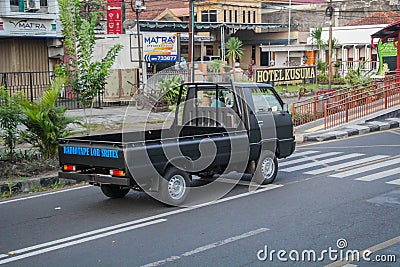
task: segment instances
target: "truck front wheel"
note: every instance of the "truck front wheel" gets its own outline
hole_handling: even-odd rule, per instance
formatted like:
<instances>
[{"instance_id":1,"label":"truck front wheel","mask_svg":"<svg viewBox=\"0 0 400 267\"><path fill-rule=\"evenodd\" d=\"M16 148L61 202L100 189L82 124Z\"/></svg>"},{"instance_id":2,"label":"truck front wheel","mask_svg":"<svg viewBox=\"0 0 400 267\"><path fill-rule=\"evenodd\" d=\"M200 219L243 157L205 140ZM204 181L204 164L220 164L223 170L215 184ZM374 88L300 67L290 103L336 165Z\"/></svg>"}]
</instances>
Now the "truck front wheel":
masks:
<instances>
[{"instance_id":1,"label":"truck front wheel","mask_svg":"<svg viewBox=\"0 0 400 267\"><path fill-rule=\"evenodd\" d=\"M185 200L188 194L190 182L190 178L188 173L175 167L170 167L165 173L160 185L160 194L163 202L169 205L176 206L182 204Z\"/></svg>"},{"instance_id":2,"label":"truck front wheel","mask_svg":"<svg viewBox=\"0 0 400 267\"><path fill-rule=\"evenodd\" d=\"M120 186L116 185L102 184L101 187L101 189L104 195L110 198L114 199L118 198L122 198L128 193L130 189L128 188L123 188Z\"/></svg>"},{"instance_id":3,"label":"truck front wheel","mask_svg":"<svg viewBox=\"0 0 400 267\"><path fill-rule=\"evenodd\" d=\"M276 157L275 154L270 151L262 151L261 154L259 161L257 165L257 168L255 173L253 179L256 183L265 185L273 182L277 175L278 167L278 162Z\"/></svg>"}]
</instances>

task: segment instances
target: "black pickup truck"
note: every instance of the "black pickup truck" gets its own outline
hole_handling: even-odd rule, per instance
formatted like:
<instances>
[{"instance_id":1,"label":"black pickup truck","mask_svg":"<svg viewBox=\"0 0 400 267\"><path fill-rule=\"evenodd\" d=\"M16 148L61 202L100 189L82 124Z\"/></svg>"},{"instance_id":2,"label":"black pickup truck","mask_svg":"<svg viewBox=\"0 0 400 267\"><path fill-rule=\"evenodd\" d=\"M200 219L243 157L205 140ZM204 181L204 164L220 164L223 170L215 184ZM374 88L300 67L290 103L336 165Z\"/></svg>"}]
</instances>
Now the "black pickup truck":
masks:
<instances>
[{"instance_id":1,"label":"black pickup truck","mask_svg":"<svg viewBox=\"0 0 400 267\"><path fill-rule=\"evenodd\" d=\"M193 174L200 177L215 177L232 172L251 176L253 181L259 184L267 184L273 182L277 174L278 168L277 158L285 158L292 154L295 148L292 120L284 103L271 85L256 83L233 83L225 84L203 83L187 83L180 86L180 92L174 115L174 121L170 129L150 130L135 132L65 138L59 140L60 178L74 179L80 181L87 181L93 185L100 186L103 193L110 198L120 198L125 196L130 189L141 190L171 205L179 205L183 203L188 194Z\"/></svg>"}]
</instances>

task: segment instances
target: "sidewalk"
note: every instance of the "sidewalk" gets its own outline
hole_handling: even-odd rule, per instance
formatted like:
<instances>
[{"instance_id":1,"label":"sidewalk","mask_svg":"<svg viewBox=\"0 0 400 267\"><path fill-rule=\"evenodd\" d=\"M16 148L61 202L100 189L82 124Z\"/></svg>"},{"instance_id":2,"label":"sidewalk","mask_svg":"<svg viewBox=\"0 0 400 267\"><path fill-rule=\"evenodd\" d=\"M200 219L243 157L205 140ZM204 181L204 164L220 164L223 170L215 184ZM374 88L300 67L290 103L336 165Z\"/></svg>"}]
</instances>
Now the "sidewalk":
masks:
<instances>
[{"instance_id":1,"label":"sidewalk","mask_svg":"<svg viewBox=\"0 0 400 267\"><path fill-rule=\"evenodd\" d=\"M173 120L174 113L166 112L158 112L160 113L151 112L147 109L141 110L136 109L135 105L130 106L117 106L98 109L99 108L94 108L92 112L91 124L93 129L91 133L96 134L109 133L125 131L139 131L144 129L144 127L149 128L158 128L162 127L164 128L169 127L169 125ZM67 110L66 115L69 116L81 117L84 124L85 122L85 115L83 109L77 109L75 110ZM83 134L86 130L84 126L78 125L74 125L72 128L73 133L77 134ZM90 110L86 110L87 115L89 116ZM165 125L162 124L166 121Z\"/></svg>"},{"instance_id":2,"label":"sidewalk","mask_svg":"<svg viewBox=\"0 0 400 267\"><path fill-rule=\"evenodd\" d=\"M319 142L323 141L339 139L361 134L395 128L399 127L400 121L400 106L396 106L389 109L380 111L342 125L341 125L324 130L324 122L323 118L316 121L295 127L296 133L296 141L300 143L304 142L315 141Z\"/></svg>"}]
</instances>

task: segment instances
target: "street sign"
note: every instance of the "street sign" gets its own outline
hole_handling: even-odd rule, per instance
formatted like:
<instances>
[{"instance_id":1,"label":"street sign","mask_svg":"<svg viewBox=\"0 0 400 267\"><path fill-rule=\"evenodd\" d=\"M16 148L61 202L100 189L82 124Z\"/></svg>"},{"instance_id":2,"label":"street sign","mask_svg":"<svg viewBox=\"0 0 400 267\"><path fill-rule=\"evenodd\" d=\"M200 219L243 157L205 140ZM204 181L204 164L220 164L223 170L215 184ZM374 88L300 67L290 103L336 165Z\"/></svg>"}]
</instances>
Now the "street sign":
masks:
<instances>
[{"instance_id":1,"label":"street sign","mask_svg":"<svg viewBox=\"0 0 400 267\"><path fill-rule=\"evenodd\" d=\"M107 33L110 34L122 34L123 32L122 22L123 16L122 18L123 10L123 4L122 2L118 2L114 0L115 1L109 1L107 4Z\"/></svg>"},{"instance_id":2,"label":"street sign","mask_svg":"<svg viewBox=\"0 0 400 267\"><path fill-rule=\"evenodd\" d=\"M153 33L143 32L143 60L146 62L178 62L178 33L167 33L163 32L157 33Z\"/></svg>"}]
</instances>

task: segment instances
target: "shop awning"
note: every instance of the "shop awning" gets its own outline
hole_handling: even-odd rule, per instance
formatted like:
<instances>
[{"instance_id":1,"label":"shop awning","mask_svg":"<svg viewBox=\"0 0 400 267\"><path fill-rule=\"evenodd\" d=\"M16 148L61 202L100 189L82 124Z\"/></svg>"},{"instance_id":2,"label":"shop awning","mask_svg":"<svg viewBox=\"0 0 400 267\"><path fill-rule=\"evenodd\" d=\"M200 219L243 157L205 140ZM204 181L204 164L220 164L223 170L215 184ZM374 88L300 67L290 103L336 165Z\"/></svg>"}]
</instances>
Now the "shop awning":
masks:
<instances>
[{"instance_id":1,"label":"shop awning","mask_svg":"<svg viewBox=\"0 0 400 267\"><path fill-rule=\"evenodd\" d=\"M288 28L287 24L271 23L230 23L208 22L196 22L194 26L196 32L207 32L211 30L219 30L223 27L227 29L242 30L270 29L283 28ZM189 30L189 22L165 21L140 21L140 27L141 31L163 31L186 32Z\"/></svg>"},{"instance_id":2,"label":"shop awning","mask_svg":"<svg viewBox=\"0 0 400 267\"><path fill-rule=\"evenodd\" d=\"M380 38L384 39L386 38L397 37L400 30L400 20L389 25L375 33L371 35L372 40L373 39L376 38Z\"/></svg>"}]
</instances>

